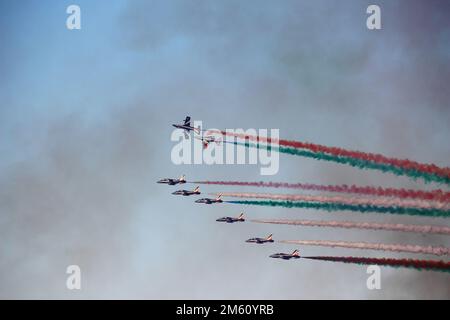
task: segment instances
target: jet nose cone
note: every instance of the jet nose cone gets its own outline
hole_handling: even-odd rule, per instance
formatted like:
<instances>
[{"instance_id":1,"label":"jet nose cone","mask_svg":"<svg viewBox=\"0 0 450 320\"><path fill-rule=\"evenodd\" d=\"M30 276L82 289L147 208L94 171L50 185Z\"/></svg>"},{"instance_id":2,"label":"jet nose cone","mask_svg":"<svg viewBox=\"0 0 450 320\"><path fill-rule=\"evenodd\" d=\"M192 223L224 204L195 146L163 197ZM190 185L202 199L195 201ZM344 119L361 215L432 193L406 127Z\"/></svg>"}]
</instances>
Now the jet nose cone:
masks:
<instances>
[{"instance_id":1,"label":"jet nose cone","mask_svg":"<svg viewBox=\"0 0 450 320\"><path fill-rule=\"evenodd\" d=\"M177 195L177 192L175 191L170 194Z\"/></svg>"},{"instance_id":2,"label":"jet nose cone","mask_svg":"<svg viewBox=\"0 0 450 320\"><path fill-rule=\"evenodd\" d=\"M252 240L248 239L244 242L250 243L251 241Z\"/></svg>"}]
</instances>

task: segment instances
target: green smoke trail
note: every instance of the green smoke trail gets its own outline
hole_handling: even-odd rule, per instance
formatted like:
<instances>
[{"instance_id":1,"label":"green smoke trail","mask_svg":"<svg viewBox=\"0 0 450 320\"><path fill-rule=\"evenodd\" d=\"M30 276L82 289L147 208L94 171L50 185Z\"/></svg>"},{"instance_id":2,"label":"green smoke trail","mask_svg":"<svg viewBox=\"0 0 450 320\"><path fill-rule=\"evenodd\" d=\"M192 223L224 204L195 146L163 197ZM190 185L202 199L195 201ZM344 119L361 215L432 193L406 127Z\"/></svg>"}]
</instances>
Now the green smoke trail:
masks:
<instances>
[{"instance_id":1,"label":"green smoke trail","mask_svg":"<svg viewBox=\"0 0 450 320\"><path fill-rule=\"evenodd\" d=\"M337 211L346 210L367 213L371 212L387 214L412 215L431 217L450 217L450 210L416 208L402 207L386 207L367 205L354 205L335 203L302 202L292 201L278 201L266 200L262 201L248 200L235 200L233 201L225 201L228 203L248 205L270 206L274 207L295 208L301 208L321 210L332 211Z\"/></svg>"},{"instance_id":2,"label":"green smoke trail","mask_svg":"<svg viewBox=\"0 0 450 320\"><path fill-rule=\"evenodd\" d=\"M372 169L384 172L389 172L399 176L403 175L411 177L415 180L422 179L426 182L435 182L447 184L450 184L450 178L439 176L418 171L414 169L404 169L391 165L379 163L348 157L340 156L336 156L320 152L313 152L302 149L298 149L290 147L278 146L274 147L270 145L258 144L246 142L245 143L239 142L229 142L227 143L231 143L238 145L260 149L261 148L266 150L310 158L318 160L330 161L342 164L346 164L361 169Z\"/></svg>"}]
</instances>

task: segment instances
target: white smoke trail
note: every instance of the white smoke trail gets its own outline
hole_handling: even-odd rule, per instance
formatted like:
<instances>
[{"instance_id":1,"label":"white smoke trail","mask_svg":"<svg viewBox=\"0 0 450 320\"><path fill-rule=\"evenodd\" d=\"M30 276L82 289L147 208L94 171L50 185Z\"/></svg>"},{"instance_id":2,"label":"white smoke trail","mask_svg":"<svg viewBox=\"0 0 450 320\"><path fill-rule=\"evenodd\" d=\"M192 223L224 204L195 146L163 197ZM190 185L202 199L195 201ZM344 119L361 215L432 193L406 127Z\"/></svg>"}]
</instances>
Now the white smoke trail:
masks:
<instances>
[{"instance_id":1,"label":"white smoke trail","mask_svg":"<svg viewBox=\"0 0 450 320\"><path fill-rule=\"evenodd\" d=\"M348 228L372 230L380 230L395 231L428 234L437 234L450 235L450 227L445 226L427 225L416 225L394 224L367 222L339 221L310 220L293 220L271 219L255 219L250 222L273 224L296 225L302 226L323 227L344 228Z\"/></svg>"}]
</instances>

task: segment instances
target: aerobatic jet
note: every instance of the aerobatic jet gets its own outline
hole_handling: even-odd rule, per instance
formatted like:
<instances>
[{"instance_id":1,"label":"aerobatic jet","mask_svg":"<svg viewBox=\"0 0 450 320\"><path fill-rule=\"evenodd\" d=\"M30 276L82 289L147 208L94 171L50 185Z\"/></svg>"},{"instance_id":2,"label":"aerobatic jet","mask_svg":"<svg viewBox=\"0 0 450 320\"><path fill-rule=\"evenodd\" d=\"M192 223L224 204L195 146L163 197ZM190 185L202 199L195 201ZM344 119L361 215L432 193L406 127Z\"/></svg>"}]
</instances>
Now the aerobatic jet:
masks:
<instances>
[{"instance_id":1,"label":"aerobatic jet","mask_svg":"<svg viewBox=\"0 0 450 320\"><path fill-rule=\"evenodd\" d=\"M214 199L210 198L202 198L195 201L197 203L211 204L216 203L221 203L224 201L221 199L221 195L218 196L218 197Z\"/></svg>"},{"instance_id":2,"label":"aerobatic jet","mask_svg":"<svg viewBox=\"0 0 450 320\"><path fill-rule=\"evenodd\" d=\"M185 175L182 175L180 178L176 179L167 178L157 181L157 183L163 184L174 185L178 184L182 184L186 183Z\"/></svg>"},{"instance_id":3,"label":"aerobatic jet","mask_svg":"<svg viewBox=\"0 0 450 320\"><path fill-rule=\"evenodd\" d=\"M210 143L215 142L218 146L221 142L221 139L214 136L204 136L200 137L194 137L197 139L202 141L203 149L206 149Z\"/></svg>"},{"instance_id":4,"label":"aerobatic jet","mask_svg":"<svg viewBox=\"0 0 450 320\"><path fill-rule=\"evenodd\" d=\"M199 126L196 128L195 129L192 125L191 127L191 120L190 116L186 116L186 117L183 124L173 124L173 127L184 130L184 135L186 139L189 139L189 135L190 131L193 131L197 133L198 134L200 134L200 126Z\"/></svg>"},{"instance_id":5,"label":"aerobatic jet","mask_svg":"<svg viewBox=\"0 0 450 320\"><path fill-rule=\"evenodd\" d=\"M223 217L215 220L218 222L234 223L235 222L244 222L245 220L243 216L245 215L242 212L237 218L235 217Z\"/></svg>"},{"instance_id":6,"label":"aerobatic jet","mask_svg":"<svg viewBox=\"0 0 450 320\"><path fill-rule=\"evenodd\" d=\"M194 195L198 195L200 194L200 190L198 186L192 191L188 190L178 190L172 193L174 195L180 195L187 196Z\"/></svg>"},{"instance_id":7,"label":"aerobatic jet","mask_svg":"<svg viewBox=\"0 0 450 320\"><path fill-rule=\"evenodd\" d=\"M273 238L271 233L268 237L264 238L260 238L256 237L257 238L251 238L245 241L248 243L254 243L261 244L269 242L271 243L274 242Z\"/></svg>"},{"instance_id":8,"label":"aerobatic jet","mask_svg":"<svg viewBox=\"0 0 450 320\"><path fill-rule=\"evenodd\" d=\"M269 256L272 258L277 258L286 260L295 259L301 258L298 250L294 250L291 254L285 253L276 253Z\"/></svg>"}]
</instances>

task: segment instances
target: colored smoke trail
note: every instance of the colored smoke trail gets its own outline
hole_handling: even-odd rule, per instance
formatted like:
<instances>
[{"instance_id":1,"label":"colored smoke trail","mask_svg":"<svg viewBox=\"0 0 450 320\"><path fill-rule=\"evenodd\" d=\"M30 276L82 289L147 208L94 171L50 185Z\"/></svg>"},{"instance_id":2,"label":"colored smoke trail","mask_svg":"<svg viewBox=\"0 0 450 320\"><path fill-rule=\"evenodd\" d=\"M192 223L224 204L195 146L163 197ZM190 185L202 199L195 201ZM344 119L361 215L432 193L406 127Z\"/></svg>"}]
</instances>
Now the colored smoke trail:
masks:
<instances>
[{"instance_id":1,"label":"colored smoke trail","mask_svg":"<svg viewBox=\"0 0 450 320\"><path fill-rule=\"evenodd\" d=\"M318 260L323 261L338 262L355 264L364 265L373 265L395 267L399 267L412 268L418 270L420 270L450 272L450 262L439 261L435 260L425 260L405 259L383 258L355 257L327 256L304 256L303 259Z\"/></svg>"},{"instance_id":2,"label":"colored smoke trail","mask_svg":"<svg viewBox=\"0 0 450 320\"><path fill-rule=\"evenodd\" d=\"M442 177L430 174L425 173L415 170L409 169L407 170L393 166L389 165L372 162L358 159L354 159L349 157L344 157L334 156L322 153L315 153L298 149L282 147L278 147L278 151L282 153L300 156L307 157L319 160L330 161L342 164L346 164L360 169L369 169L378 170L384 172L389 172L399 176L404 175L416 180L417 179L422 179L426 182L434 182L450 184L450 178L446 177Z\"/></svg>"},{"instance_id":3,"label":"colored smoke trail","mask_svg":"<svg viewBox=\"0 0 450 320\"><path fill-rule=\"evenodd\" d=\"M336 162L337 163L349 165L356 168L363 169L369 169L378 170L384 172L389 172L399 176L403 175L408 176L413 179L422 179L426 182L432 182L432 181L440 183L450 184L450 177L443 177L418 171L417 170L400 168L390 165L363 160L359 159L355 159L350 157L336 156L323 153L316 153L309 151L282 146L276 147L268 145L259 145L246 142L246 143L223 141L225 142L247 147L258 148L256 149L262 148L287 154L305 157L319 160Z\"/></svg>"},{"instance_id":4,"label":"colored smoke trail","mask_svg":"<svg viewBox=\"0 0 450 320\"><path fill-rule=\"evenodd\" d=\"M324 153L340 157L347 157L355 159L393 166L405 170L412 170L443 178L450 184L450 168L447 167L441 168L433 164L424 164L406 159L389 158L380 154L367 153L358 151L347 150L342 148L331 147L310 143L304 142L270 138L264 137L224 131L219 132L225 136L230 136L241 139L257 142L261 142L269 144L276 144L281 146L290 147L297 149L304 149L309 150L315 153Z\"/></svg>"},{"instance_id":5,"label":"colored smoke trail","mask_svg":"<svg viewBox=\"0 0 450 320\"><path fill-rule=\"evenodd\" d=\"M388 214L413 215L431 217L450 217L450 211L448 210L427 209L417 208L393 207L382 207L366 205L352 205L336 203L327 203L305 202L262 200L264 201L248 200L235 200L233 201L223 201L225 202L235 204L279 207L292 208L301 208L322 210L331 211L337 211L346 210L364 213L372 212Z\"/></svg>"},{"instance_id":6,"label":"colored smoke trail","mask_svg":"<svg viewBox=\"0 0 450 320\"><path fill-rule=\"evenodd\" d=\"M217 195L221 194L222 196L229 197L249 198L294 201L309 201L325 203L329 202L334 203L339 203L351 205L363 205L389 207L406 207L430 209L449 210L450 208L450 203L432 202L421 200L400 199L392 198L361 198L353 197L331 196L300 195L284 194L251 193L239 193L223 192L215 194Z\"/></svg>"},{"instance_id":7,"label":"colored smoke trail","mask_svg":"<svg viewBox=\"0 0 450 320\"><path fill-rule=\"evenodd\" d=\"M343 248L386 251L399 252L413 253L418 254L428 254L440 256L450 254L450 248L440 246L440 247L427 246L411 245L393 244L375 243L359 242L339 241L317 240L282 240L278 242L289 244L301 245L310 246L317 246L328 247L337 248L335 247Z\"/></svg>"},{"instance_id":8,"label":"colored smoke trail","mask_svg":"<svg viewBox=\"0 0 450 320\"><path fill-rule=\"evenodd\" d=\"M322 227L342 228L353 229L381 230L429 234L437 234L450 235L450 227L430 225L416 225L394 224L367 222L339 221L309 220L294 220L272 219L255 219L250 222L272 224L295 225L301 226Z\"/></svg>"},{"instance_id":9,"label":"colored smoke trail","mask_svg":"<svg viewBox=\"0 0 450 320\"><path fill-rule=\"evenodd\" d=\"M450 192L445 192L439 189L428 191L405 189L387 188L366 186L344 185L322 185L306 183L295 183L273 182L262 182L264 181L254 182L228 181L197 181L191 183L199 184L239 186L265 187L295 189L317 191L342 193L355 194L360 194L374 196L392 197L418 199L445 202L450 202Z\"/></svg>"}]
</instances>

